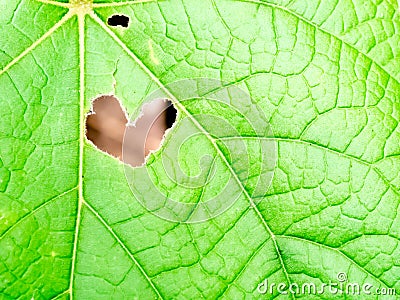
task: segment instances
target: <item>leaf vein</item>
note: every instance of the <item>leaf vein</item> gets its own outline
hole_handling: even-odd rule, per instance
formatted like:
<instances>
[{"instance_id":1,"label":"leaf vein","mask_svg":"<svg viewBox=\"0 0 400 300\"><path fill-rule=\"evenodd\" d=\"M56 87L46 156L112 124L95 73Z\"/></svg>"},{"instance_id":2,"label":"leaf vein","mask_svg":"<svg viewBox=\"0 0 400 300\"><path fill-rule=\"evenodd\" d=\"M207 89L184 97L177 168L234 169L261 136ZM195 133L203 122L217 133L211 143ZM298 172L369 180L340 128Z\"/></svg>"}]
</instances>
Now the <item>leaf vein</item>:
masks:
<instances>
[{"instance_id":1,"label":"leaf vein","mask_svg":"<svg viewBox=\"0 0 400 300\"><path fill-rule=\"evenodd\" d=\"M6 72L28 54L33 50L52 34L66 22L74 15L70 10L69 12L65 14L61 20L59 21L51 28L37 40L33 43L21 53L5 66L0 72L0 76Z\"/></svg>"},{"instance_id":2,"label":"leaf vein","mask_svg":"<svg viewBox=\"0 0 400 300\"><path fill-rule=\"evenodd\" d=\"M239 1L262 5L281 10L299 19L320 31L325 33L333 37L345 45L363 55L378 66L395 81L400 84L400 80L398 79L392 74L384 68L384 66L379 63L366 53L358 49L354 46L348 43L338 36L332 33L327 30L322 28L316 24L286 7L276 4L258 0L241 0Z\"/></svg>"},{"instance_id":3,"label":"leaf vein","mask_svg":"<svg viewBox=\"0 0 400 300\"><path fill-rule=\"evenodd\" d=\"M163 298L160 292L142 266L136 259L131 252L127 247L122 241L121 239L108 223L105 220L89 203L84 200L83 199L83 204L91 211L113 237L116 241L121 247L132 261L137 267L149 283L152 288L160 299L164 299Z\"/></svg>"},{"instance_id":4,"label":"leaf vein","mask_svg":"<svg viewBox=\"0 0 400 300\"><path fill-rule=\"evenodd\" d=\"M279 137L274 138L272 137L250 136L241 136L239 137L226 137L220 138L221 140L238 139L254 139L273 140L285 142L301 143L302 144L311 146L315 148L318 148L331 153L347 158L347 159L356 161L361 164L365 165L373 170L377 173L379 177L381 177L384 182L391 188L396 195L400 196L400 192L389 180L386 176L385 176L371 163L362 159L343 153L337 150L332 149L322 145L314 143L314 142L296 139L287 138Z\"/></svg>"},{"instance_id":5,"label":"leaf vein","mask_svg":"<svg viewBox=\"0 0 400 300\"><path fill-rule=\"evenodd\" d=\"M40 205L35 208L27 214L23 216L23 217L19 219L0 236L0 241L10 232L26 219L30 217L40 210L41 209L42 209L52 202L53 202L62 197L66 195L79 187L76 186L72 188L71 188L60 194L51 198L44 202Z\"/></svg>"},{"instance_id":6,"label":"leaf vein","mask_svg":"<svg viewBox=\"0 0 400 300\"><path fill-rule=\"evenodd\" d=\"M323 244L304 238L295 236L285 235L277 235L277 237L285 239L290 239L299 241L311 244L320 247L330 250L332 250L338 253L353 264L357 266L360 270L368 274L372 277L374 278L385 287L389 287L388 285L379 278L371 273L348 256L344 253L338 249L331 247L327 245Z\"/></svg>"}]
</instances>

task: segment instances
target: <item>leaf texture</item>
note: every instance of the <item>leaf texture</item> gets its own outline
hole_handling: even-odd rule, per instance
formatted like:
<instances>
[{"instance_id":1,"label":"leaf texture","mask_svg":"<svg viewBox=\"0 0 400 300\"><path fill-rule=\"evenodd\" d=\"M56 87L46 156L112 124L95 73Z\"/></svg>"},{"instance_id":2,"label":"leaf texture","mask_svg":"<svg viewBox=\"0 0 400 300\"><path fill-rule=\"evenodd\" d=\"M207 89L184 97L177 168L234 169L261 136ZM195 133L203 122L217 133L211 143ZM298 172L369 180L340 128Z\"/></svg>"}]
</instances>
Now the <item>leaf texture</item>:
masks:
<instances>
[{"instance_id":1,"label":"leaf texture","mask_svg":"<svg viewBox=\"0 0 400 300\"><path fill-rule=\"evenodd\" d=\"M349 282L373 285L371 300L394 297L378 295L375 289L391 289L400 294L400 84L399 9L396 1L279 1L239 0L91 1L1 0L0 33L0 113L2 117L0 132L0 298L5 299L216 299L266 298L293 299L302 296L289 293L260 294L257 288L262 281L289 284L338 282L338 273L345 273ZM85 118L95 97L101 94L115 94L134 120L149 93L160 90L173 101L180 115L177 123L168 133L161 149L150 156L145 167L132 169L95 148L85 137ZM184 202L198 203L221 192L220 186L229 186L220 199L234 202L228 209L214 218L198 223L173 222L159 218L141 205L138 193L145 199L157 199L159 191ZM195 78L212 78L224 83L223 89L241 88L252 100L231 99L231 109L210 101L182 100L179 89L170 88L175 82ZM169 161L171 170L195 176L199 173L203 183L192 189L176 185L177 173L170 177L165 168L165 156ZM262 122L270 125L273 135L266 134L267 129L253 130L235 112L246 111L251 120L258 120L254 106L260 108ZM107 19L114 14L123 14L131 18L128 29L107 26ZM231 121L234 132L226 132L214 121L197 118L202 114ZM309 299L359 299L356 295L326 294L303 296ZM276 147L276 164L270 163L267 148ZM191 130L194 137L176 147L177 141ZM272 168L274 172L270 187L266 182ZM201 158L207 155L212 158L202 165ZM242 156L240 145L244 145L248 152ZM132 178L132 192L126 177Z\"/></svg>"}]
</instances>

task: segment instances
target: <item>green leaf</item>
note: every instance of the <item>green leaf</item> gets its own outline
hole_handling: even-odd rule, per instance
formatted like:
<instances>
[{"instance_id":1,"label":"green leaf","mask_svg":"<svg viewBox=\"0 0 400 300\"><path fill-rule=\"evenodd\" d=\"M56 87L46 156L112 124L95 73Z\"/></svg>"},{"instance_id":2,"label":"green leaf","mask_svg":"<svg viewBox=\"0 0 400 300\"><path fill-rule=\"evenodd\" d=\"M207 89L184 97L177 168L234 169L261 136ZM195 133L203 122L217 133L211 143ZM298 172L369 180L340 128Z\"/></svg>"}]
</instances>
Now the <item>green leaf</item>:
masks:
<instances>
[{"instance_id":1,"label":"green leaf","mask_svg":"<svg viewBox=\"0 0 400 300\"><path fill-rule=\"evenodd\" d=\"M0 125L0 299L126 299L268 298L292 299L303 296L307 299L395 299L396 295L382 296L383 291L400 294L400 16L396 1L339 1L179 0L96 1L0 0ZM94 98L102 94L115 94L134 121L144 103L157 96L170 98L179 112L178 121L168 133L161 149L151 155L143 167L131 168L97 149L85 137L85 119ZM337 283L343 293L291 294L287 286ZM347 295L345 283L369 284L371 295ZM129 28L107 26L107 19L114 14L123 14L130 18ZM260 293L266 282L285 285L284 292Z\"/></svg>"}]
</instances>

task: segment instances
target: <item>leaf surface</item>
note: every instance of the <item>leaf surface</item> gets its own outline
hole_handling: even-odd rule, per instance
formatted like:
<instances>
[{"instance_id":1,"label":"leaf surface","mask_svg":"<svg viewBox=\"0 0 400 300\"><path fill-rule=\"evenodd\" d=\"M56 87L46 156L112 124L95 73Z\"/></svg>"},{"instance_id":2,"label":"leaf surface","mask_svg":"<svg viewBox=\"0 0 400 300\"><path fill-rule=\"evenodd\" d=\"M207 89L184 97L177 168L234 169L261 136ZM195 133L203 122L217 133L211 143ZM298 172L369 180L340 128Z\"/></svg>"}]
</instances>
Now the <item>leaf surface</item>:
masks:
<instances>
[{"instance_id":1,"label":"leaf surface","mask_svg":"<svg viewBox=\"0 0 400 300\"><path fill-rule=\"evenodd\" d=\"M67 1L2 0L0 22L0 99L1 103L0 152L0 292L3 299L107 299L138 298L142 299L265 298L293 299L301 295L271 293L261 295L256 288L262 281L289 284L338 282L337 274L345 272L348 282L373 285L371 299L382 299L375 289L390 288L400 294L400 138L399 11L396 1L277 1L193 0L145 1ZM115 94L134 120L148 95L157 90L172 100L179 113L178 123L168 133L161 149L151 155L144 167L130 168L95 148L85 137L85 119L94 98L101 94ZM187 218L200 215L198 204L219 194L219 201L234 202L216 217L200 223L173 222L160 218L143 207L137 194L147 200L166 195L194 206ZM230 101L229 106L208 100L182 99L188 89L175 88L173 83L194 78L209 78L221 81ZM107 19L114 14L130 16L128 29L107 26ZM351 295L333 295L327 292L309 299L358 299ZM236 98L229 92L236 88L245 91L252 99ZM271 162L271 147L276 150L277 162ZM179 184L184 176L197 179ZM274 172L270 186L268 180L272 168ZM265 124L269 124L274 135L270 135ZM246 113L248 122L239 116Z\"/></svg>"}]
</instances>

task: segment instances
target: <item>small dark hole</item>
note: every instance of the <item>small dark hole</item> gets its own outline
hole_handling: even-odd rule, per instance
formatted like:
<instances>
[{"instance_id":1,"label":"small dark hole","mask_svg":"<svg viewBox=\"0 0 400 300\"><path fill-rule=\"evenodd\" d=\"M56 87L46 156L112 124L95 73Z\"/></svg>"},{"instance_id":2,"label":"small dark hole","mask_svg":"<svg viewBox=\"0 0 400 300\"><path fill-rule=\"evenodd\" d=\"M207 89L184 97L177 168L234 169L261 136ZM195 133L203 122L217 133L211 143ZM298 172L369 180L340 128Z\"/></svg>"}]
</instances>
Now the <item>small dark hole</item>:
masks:
<instances>
[{"instance_id":1,"label":"small dark hole","mask_svg":"<svg viewBox=\"0 0 400 300\"><path fill-rule=\"evenodd\" d=\"M108 17L108 22L107 22L109 26L121 26L125 28L127 28L129 24L129 17L128 17L124 15L114 15L109 18Z\"/></svg>"},{"instance_id":2,"label":"small dark hole","mask_svg":"<svg viewBox=\"0 0 400 300\"><path fill-rule=\"evenodd\" d=\"M166 103L168 106L166 110L166 119L165 117L166 128L168 129L172 127L176 120L177 112L175 108L169 100L167 100Z\"/></svg>"}]
</instances>

